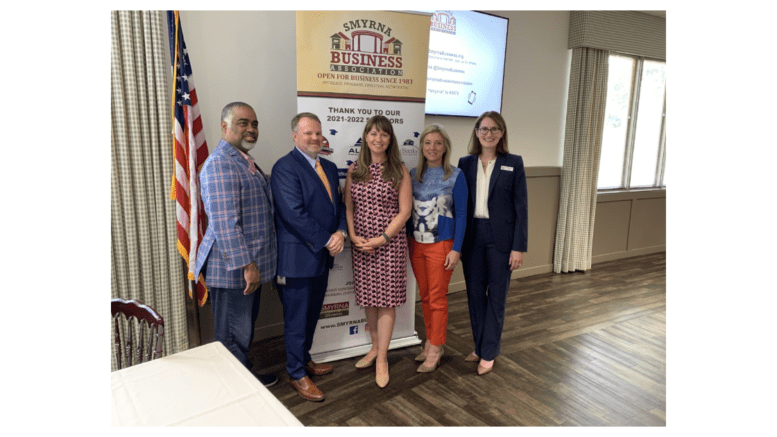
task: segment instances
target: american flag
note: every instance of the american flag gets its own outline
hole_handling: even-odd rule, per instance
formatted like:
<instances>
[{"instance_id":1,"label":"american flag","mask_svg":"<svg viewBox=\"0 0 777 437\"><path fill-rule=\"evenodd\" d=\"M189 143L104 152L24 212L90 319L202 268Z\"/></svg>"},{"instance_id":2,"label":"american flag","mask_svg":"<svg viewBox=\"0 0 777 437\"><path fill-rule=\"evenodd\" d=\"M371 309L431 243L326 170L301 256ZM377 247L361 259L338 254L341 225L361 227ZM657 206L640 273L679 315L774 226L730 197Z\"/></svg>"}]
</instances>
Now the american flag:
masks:
<instances>
[{"instance_id":1,"label":"american flag","mask_svg":"<svg viewBox=\"0 0 777 437\"><path fill-rule=\"evenodd\" d=\"M192 71L184 39L178 11L167 11L174 93L172 106L175 119L173 149L175 168L170 198L176 200L177 220L178 249L188 266L188 279L194 280L194 268L197 256L197 250L205 231L203 202L200 197L198 172L209 155L197 102L197 96L192 78ZM208 291L201 273L195 284L198 306L204 305Z\"/></svg>"}]
</instances>

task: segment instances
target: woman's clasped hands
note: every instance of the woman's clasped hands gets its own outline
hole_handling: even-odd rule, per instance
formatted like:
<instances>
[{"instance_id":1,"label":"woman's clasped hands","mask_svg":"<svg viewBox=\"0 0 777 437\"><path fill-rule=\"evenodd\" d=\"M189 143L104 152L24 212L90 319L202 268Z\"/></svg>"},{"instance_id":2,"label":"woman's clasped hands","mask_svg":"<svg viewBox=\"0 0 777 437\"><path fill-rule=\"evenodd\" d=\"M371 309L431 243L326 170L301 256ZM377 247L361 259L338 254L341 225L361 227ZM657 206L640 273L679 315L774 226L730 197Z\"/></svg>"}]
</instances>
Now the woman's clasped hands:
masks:
<instances>
[{"instance_id":1,"label":"woman's clasped hands","mask_svg":"<svg viewBox=\"0 0 777 437\"><path fill-rule=\"evenodd\" d=\"M359 236L352 236L351 239L352 246L357 250L364 252L370 253L374 253L376 249L388 243L383 236L379 236L369 239Z\"/></svg>"}]
</instances>

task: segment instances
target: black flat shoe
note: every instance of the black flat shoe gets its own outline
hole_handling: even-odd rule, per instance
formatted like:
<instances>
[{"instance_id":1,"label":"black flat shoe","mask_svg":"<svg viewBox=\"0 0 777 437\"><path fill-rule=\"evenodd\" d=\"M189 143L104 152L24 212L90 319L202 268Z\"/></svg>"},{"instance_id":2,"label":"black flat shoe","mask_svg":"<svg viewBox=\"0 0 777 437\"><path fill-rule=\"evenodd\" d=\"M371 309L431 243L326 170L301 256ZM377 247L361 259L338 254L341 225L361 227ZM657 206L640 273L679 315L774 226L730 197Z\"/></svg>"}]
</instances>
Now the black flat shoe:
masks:
<instances>
[{"instance_id":1,"label":"black flat shoe","mask_svg":"<svg viewBox=\"0 0 777 437\"><path fill-rule=\"evenodd\" d=\"M266 387L270 387L274 385L278 382L278 378L274 375L270 374L271 375L262 375L256 374L258 375L255 375L260 382Z\"/></svg>"}]
</instances>

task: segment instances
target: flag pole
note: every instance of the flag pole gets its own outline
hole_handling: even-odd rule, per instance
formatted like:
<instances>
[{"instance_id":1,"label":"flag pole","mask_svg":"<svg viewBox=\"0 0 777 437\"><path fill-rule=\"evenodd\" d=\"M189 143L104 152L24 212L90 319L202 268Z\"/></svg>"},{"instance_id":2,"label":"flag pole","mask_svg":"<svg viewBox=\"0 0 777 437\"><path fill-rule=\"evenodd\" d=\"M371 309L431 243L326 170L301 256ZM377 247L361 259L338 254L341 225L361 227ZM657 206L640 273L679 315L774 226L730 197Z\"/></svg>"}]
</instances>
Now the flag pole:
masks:
<instances>
[{"instance_id":1,"label":"flag pole","mask_svg":"<svg viewBox=\"0 0 777 437\"><path fill-rule=\"evenodd\" d=\"M176 88L178 68L179 48L178 36L179 34L179 11L174 11L175 31L175 36L173 70L172 75L173 77L171 99L171 116L172 120L171 125L171 133L173 153L173 169L170 195L171 199L176 199L176 179L175 170L176 158L175 135L175 106ZM186 270L188 271L188 265Z\"/></svg>"},{"instance_id":2,"label":"flag pole","mask_svg":"<svg viewBox=\"0 0 777 437\"><path fill-rule=\"evenodd\" d=\"M199 308L199 304L197 300L196 286L193 280L189 280L187 276L186 281L189 289L189 293L192 299L186 301L186 306L191 316L192 325L191 325L194 337L194 347L202 345L201 329L200 325ZM185 268L188 269L185 260L181 259L184 263Z\"/></svg>"}]
</instances>

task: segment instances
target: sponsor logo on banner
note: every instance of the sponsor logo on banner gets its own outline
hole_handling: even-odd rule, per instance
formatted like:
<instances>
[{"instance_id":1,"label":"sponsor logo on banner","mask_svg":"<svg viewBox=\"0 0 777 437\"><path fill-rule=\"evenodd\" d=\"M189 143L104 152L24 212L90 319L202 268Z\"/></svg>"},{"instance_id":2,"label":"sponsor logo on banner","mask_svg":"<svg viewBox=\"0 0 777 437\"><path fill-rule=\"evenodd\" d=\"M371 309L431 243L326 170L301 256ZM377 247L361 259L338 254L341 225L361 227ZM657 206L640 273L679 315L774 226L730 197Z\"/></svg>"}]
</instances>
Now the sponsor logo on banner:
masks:
<instances>
[{"instance_id":1,"label":"sponsor logo on banner","mask_svg":"<svg viewBox=\"0 0 777 437\"><path fill-rule=\"evenodd\" d=\"M362 143L362 138L360 137L354 144L353 146L349 147L347 153L348 157L345 162L346 168L338 168L338 175L341 179L345 179L347 175L347 171L348 167L356 161L358 157Z\"/></svg>"},{"instance_id":2,"label":"sponsor logo on banner","mask_svg":"<svg viewBox=\"0 0 777 437\"><path fill-rule=\"evenodd\" d=\"M355 142L353 146L349 148L348 155L351 156L358 157L362 143L362 139L360 136L359 139Z\"/></svg>"},{"instance_id":3,"label":"sponsor logo on banner","mask_svg":"<svg viewBox=\"0 0 777 437\"><path fill-rule=\"evenodd\" d=\"M323 304L321 312L320 319L347 316L349 313L349 302L342 302L338 303Z\"/></svg>"},{"instance_id":4,"label":"sponsor logo on banner","mask_svg":"<svg viewBox=\"0 0 777 437\"><path fill-rule=\"evenodd\" d=\"M418 146L416 146L413 139L406 139L400 148L402 154L417 157L418 153Z\"/></svg>"},{"instance_id":5,"label":"sponsor logo on banner","mask_svg":"<svg viewBox=\"0 0 777 437\"><path fill-rule=\"evenodd\" d=\"M451 11L438 11L433 14L431 21L431 26L430 30L433 31L455 35L456 33L456 19Z\"/></svg>"},{"instance_id":6,"label":"sponsor logo on banner","mask_svg":"<svg viewBox=\"0 0 777 437\"><path fill-rule=\"evenodd\" d=\"M358 334L359 330L358 331L358 326L351 326L349 329L349 334L352 335Z\"/></svg>"},{"instance_id":7,"label":"sponsor logo on banner","mask_svg":"<svg viewBox=\"0 0 777 437\"><path fill-rule=\"evenodd\" d=\"M389 26L374 20L364 19L356 19L342 23L342 27L329 36L330 41L330 72L355 73L382 76L403 76L402 42L397 36L391 33L395 31ZM397 79L354 75L347 79L367 82L395 82Z\"/></svg>"},{"instance_id":8,"label":"sponsor logo on banner","mask_svg":"<svg viewBox=\"0 0 777 437\"><path fill-rule=\"evenodd\" d=\"M322 136L322 147L320 151L319 150L319 154L324 155L331 155L333 151L333 150L330 146L329 142L327 138Z\"/></svg>"},{"instance_id":9,"label":"sponsor logo on banner","mask_svg":"<svg viewBox=\"0 0 777 437\"><path fill-rule=\"evenodd\" d=\"M358 333L358 325L365 322L367 318L360 318L362 319L354 320L340 321L340 322L328 324L322 324L318 329L325 329L346 327L350 329L355 327ZM320 317L323 318L323 315Z\"/></svg>"},{"instance_id":10,"label":"sponsor logo on banner","mask_svg":"<svg viewBox=\"0 0 777 437\"><path fill-rule=\"evenodd\" d=\"M415 167L417 163L419 151L419 146L415 144L415 139L406 139L400 147L400 151L405 165L409 168ZM414 132L414 136L417 137L420 135L418 132Z\"/></svg>"}]
</instances>

